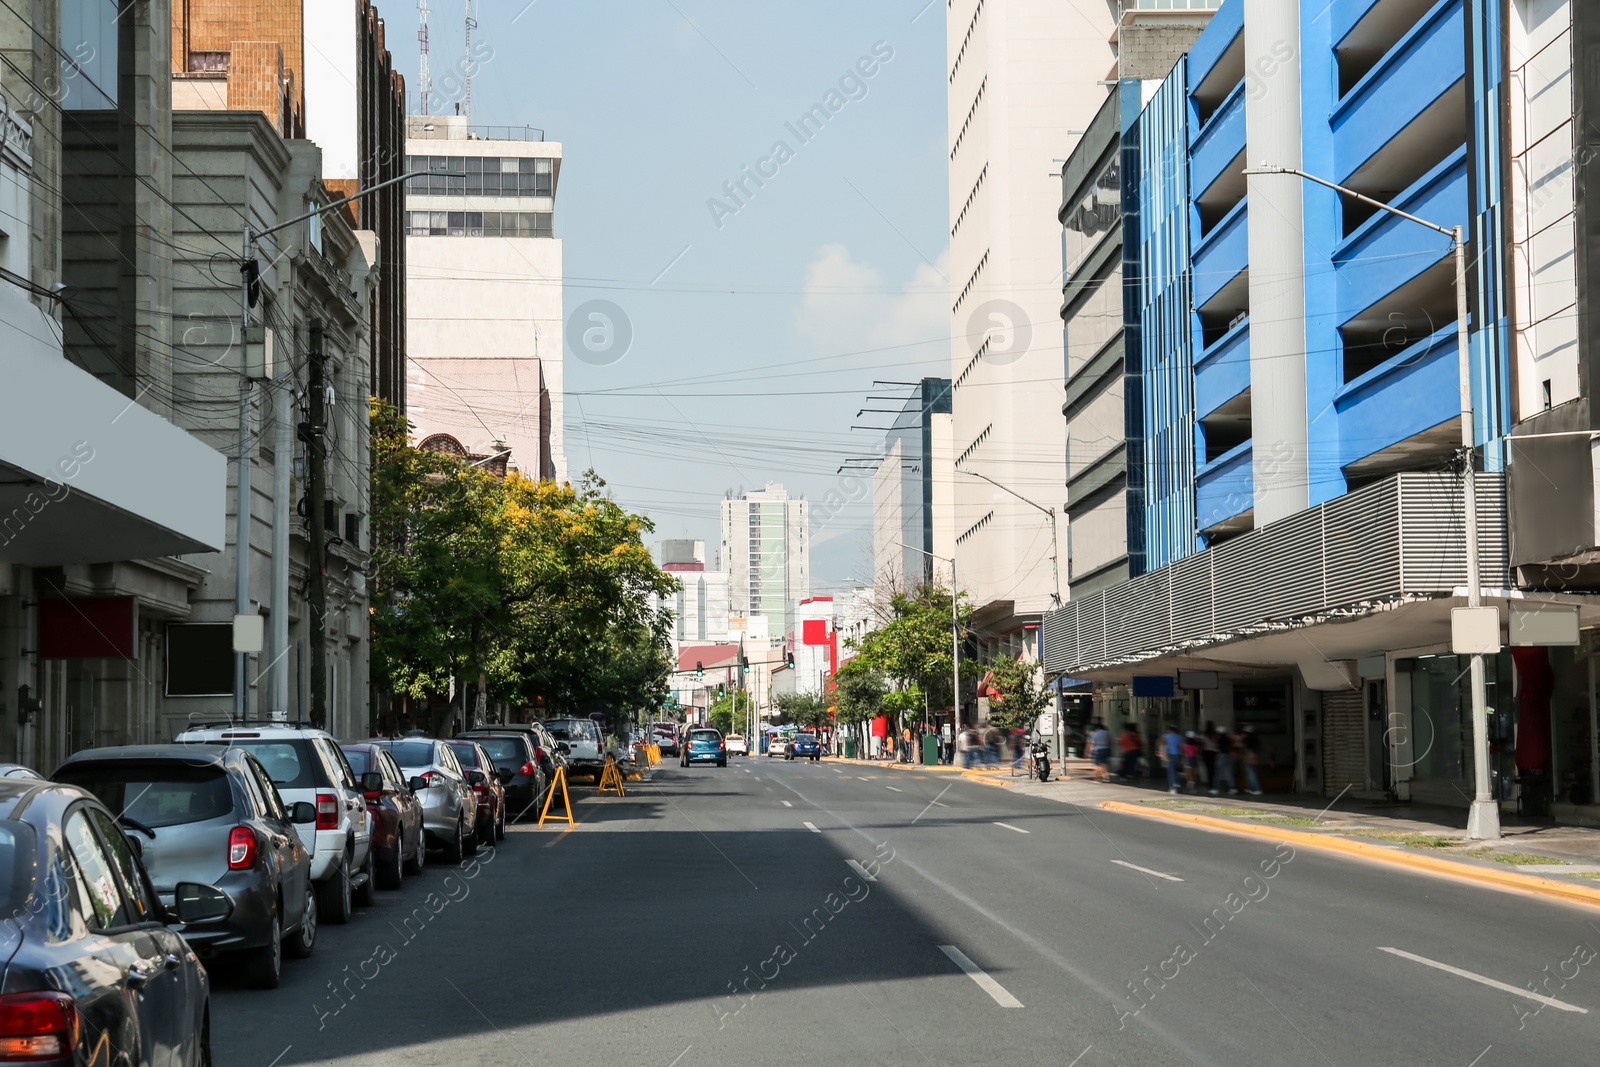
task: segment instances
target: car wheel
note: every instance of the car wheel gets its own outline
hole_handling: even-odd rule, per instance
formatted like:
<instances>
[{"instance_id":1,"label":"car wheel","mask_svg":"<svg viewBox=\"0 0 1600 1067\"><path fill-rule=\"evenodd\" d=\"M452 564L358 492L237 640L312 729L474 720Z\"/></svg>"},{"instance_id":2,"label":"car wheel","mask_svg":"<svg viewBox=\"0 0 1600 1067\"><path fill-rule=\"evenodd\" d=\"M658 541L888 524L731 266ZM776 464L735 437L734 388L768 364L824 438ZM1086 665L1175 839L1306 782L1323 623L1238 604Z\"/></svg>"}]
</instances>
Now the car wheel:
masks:
<instances>
[{"instance_id":1,"label":"car wheel","mask_svg":"<svg viewBox=\"0 0 1600 1067\"><path fill-rule=\"evenodd\" d=\"M291 958L302 959L310 957L314 951L318 922L318 907L317 896L312 886L308 882L303 919L300 927L285 945L285 951Z\"/></svg>"},{"instance_id":2,"label":"car wheel","mask_svg":"<svg viewBox=\"0 0 1600 1067\"><path fill-rule=\"evenodd\" d=\"M414 855L402 865L405 874L414 875L423 873L426 862L426 848L425 835L419 831L415 846ZM401 837L403 843L403 831Z\"/></svg>"},{"instance_id":3,"label":"car wheel","mask_svg":"<svg viewBox=\"0 0 1600 1067\"><path fill-rule=\"evenodd\" d=\"M492 820L476 822L467 849L467 854L471 855L476 853L483 843L493 840L493 824Z\"/></svg>"},{"instance_id":4,"label":"car wheel","mask_svg":"<svg viewBox=\"0 0 1600 1067\"><path fill-rule=\"evenodd\" d=\"M718 761L718 767L726 767L727 763L726 759L722 759Z\"/></svg>"},{"instance_id":5,"label":"car wheel","mask_svg":"<svg viewBox=\"0 0 1600 1067\"><path fill-rule=\"evenodd\" d=\"M349 923L353 909L352 891L348 856L332 876L321 884L321 909L328 922L335 924L344 924Z\"/></svg>"},{"instance_id":6,"label":"car wheel","mask_svg":"<svg viewBox=\"0 0 1600 1067\"><path fill-rule=\"evenodd\" d=\"M465 853L465 840L466 836L463 819L458 818L455 828L453 838L444 850L447 861L454 863L459 863L463 860Z\"/></svg>"},{"instance_id":7,"label":"car wheel","mask_svg":"<svg viewBox=\"0 0 1600 1067\"><path fill-rule=\"evenodd\" d=\"M244 973L248 985L257 989L275 989L280 985L282 970L282 921L275 908L272 918L268 942L262 946L244 953Z\"/></svg>"},{"instance_id":8,"label":"car wheel","mask_svg":"<svg viewBox=\"0 0 1600 1067\"><path fill-rule=\"evenodd\" d=\"M403 880L404 869L403 850L404 840L402 831L397 830L392 859L384 864L381 876L378 880L381 888L388 890L395 890L400 888Z\"/></svg>"},{"instance_id":9,"label":"car wheel","mask_svg":"<svg viewBox=\"0 0 1600 1067\"><path fill-rule=\"evenodd\" d=\"M504 809L504 805L502 805L495 827L495 831L494 836L495 840L504 840L506 836L506 818Z\"/></svg>"},{"instance_id":10,"label":"car wheel","mask_svg":"<svg viewBox=\"0 0 1600 1067\"><path fill-rule=\"evenodd\" d=\"M376 860L375 852L369 847L369 853L365 868L366 879L360 887L355 891L354 902L357 906L368 907L373 906L376 902L377 879Z\"/></svg>"}]
</instances>

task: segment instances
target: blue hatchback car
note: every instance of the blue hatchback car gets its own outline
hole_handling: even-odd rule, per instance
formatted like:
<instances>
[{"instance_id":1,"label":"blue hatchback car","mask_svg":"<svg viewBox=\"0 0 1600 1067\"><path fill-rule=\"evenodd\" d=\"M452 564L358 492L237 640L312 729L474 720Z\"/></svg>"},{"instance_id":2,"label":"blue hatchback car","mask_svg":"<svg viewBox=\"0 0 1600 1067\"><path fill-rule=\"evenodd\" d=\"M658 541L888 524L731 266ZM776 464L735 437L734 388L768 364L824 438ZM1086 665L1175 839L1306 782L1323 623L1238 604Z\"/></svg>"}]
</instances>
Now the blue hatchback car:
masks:
<instances>
[{"instance_id":1,"label":"blue hatchback car","mask_svg":"<svg viewBox=\"0 0 1600 1067\"><path fill-rule=\"evenodd\" d=\"M689 730L680 756L680 765L686 767L694 763L714 762L721 767L727 767L726 741L717 729L708 727L696 727Z\"/></svg>"},{"instance_id":2,"label":"blue hatchback car","mask_svg":"<svg viewBox=\"0 0 1600 1067\"><path fill-rule=\"evenodd\" d=\"M822 747L817 734L801 732L795 735L788 744L784 759L792 760L797 757L808 758L814 761L818 761L822 754Z\"/></svg>"}]
</instances>

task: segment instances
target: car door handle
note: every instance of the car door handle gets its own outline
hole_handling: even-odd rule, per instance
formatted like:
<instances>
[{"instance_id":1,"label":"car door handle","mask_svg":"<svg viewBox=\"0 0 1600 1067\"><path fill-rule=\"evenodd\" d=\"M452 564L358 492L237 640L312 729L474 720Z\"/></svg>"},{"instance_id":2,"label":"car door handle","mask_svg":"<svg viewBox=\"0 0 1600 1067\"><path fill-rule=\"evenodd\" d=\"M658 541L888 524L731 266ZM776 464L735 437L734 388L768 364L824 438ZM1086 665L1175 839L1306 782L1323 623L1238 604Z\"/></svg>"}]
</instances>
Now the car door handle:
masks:
<instances>
[{"instance_id":1,"label":"car door handle","mask_svg":"<svg viewBox=\"0 0 1600 1067\"><path fill-rule=\"evenodd\" d=\"M146 965L143 960L129 967L126 977L126 984L131 988L139 988L146 984L153 976L154 970Z\"/></svg>"}]
</instances>

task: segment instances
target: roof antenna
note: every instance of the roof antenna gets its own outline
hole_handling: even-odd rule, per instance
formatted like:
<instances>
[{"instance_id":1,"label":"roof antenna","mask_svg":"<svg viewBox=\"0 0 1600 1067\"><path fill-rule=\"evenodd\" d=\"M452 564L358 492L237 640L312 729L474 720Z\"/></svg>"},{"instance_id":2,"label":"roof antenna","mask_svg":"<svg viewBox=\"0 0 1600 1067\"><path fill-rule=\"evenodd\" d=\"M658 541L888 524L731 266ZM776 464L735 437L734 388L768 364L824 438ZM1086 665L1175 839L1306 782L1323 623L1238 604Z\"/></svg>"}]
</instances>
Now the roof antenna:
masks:
<instances>
[{"instance_id":1,"label":"roof antenna","mask_svg":"<svg viewBox=\"0 0 1600 1067\"><path fill-rule=\"evenodd\" d=\"M472 77L474 62L472 47L472 31L479 26L476 16L477 5L476 0L466 0L465 43L467 53L465 70L464 107L468 127L471 122L472 87Z\"/></svg>"},{"instance_id":2,"label":"roof antenna","mask_svg":"<svg viewBox=\"0 0 1600 1067\"><path fill-rule=\"evenodd\" d=\"M419 74L420 114L426 116L430 114L430 99L432 92L431 78L429 64L429 36L428 19L431 12L427 0L418 0L419 23L418 38L420 46L420 69Z\"/></svg>"}]
</instances>

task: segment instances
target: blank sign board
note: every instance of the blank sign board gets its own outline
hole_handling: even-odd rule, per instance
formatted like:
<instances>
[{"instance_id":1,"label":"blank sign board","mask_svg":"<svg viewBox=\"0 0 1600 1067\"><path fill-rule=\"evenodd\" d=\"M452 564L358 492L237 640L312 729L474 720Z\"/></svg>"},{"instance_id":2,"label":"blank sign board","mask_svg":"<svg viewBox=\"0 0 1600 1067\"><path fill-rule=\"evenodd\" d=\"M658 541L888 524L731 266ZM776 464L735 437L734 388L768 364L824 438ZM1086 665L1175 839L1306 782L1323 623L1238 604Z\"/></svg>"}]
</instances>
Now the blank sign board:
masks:
<instances>
[{"instance_id":1,"label":"blank sign board","mask_svg":"<svg viewBox=\"0 0 1600 1067\"><path fill-rule=\"evenodd\" d=\"M1510 611L1509 643L1513 646L1575 646L1579 644L1579 613L1576 606L1562 605L1538 605L1534 606L1513 606Z\"/></svg>"}]
</instances>

